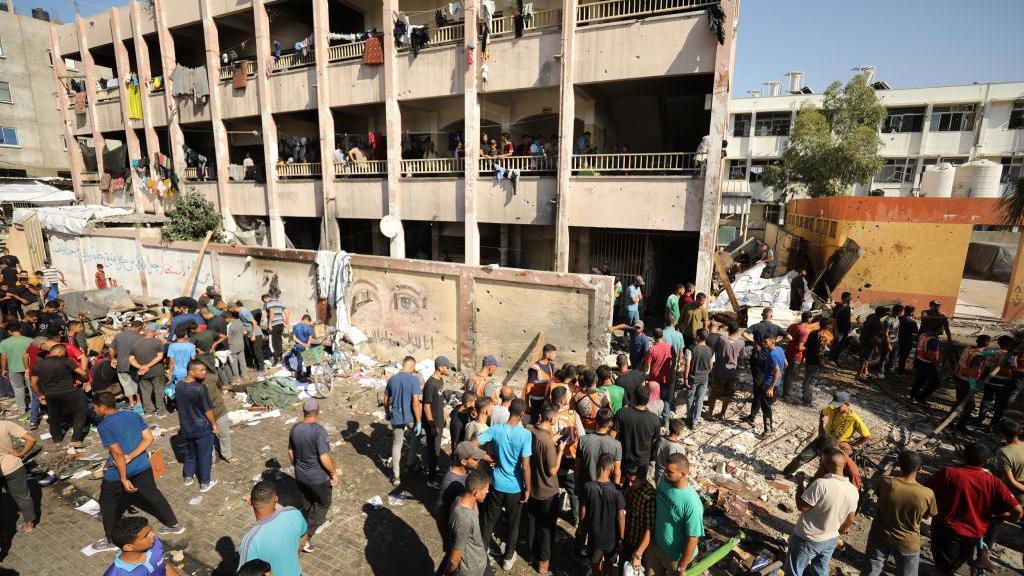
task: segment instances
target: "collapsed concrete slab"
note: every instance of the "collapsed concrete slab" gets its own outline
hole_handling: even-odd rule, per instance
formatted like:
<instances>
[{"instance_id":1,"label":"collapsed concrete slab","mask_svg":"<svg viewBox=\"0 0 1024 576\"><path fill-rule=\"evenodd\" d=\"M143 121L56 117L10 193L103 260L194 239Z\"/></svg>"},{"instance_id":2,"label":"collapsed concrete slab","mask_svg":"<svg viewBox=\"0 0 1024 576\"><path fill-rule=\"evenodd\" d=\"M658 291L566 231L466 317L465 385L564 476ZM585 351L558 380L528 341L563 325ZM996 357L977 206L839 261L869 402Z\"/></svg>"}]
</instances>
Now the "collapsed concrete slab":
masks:
<instances>
[{"instance_id":1,"label":"collapsed concrete slab","mask_svg":"<svg viewBox=\"0 0 1024 576\"><path fill-rule=\"evenodd\" d=\"M70 318L77 318L80 314L90 319L102 318L113 312L123 312L135 309L137 305L127 291L122 287L94 290L85 290L62 293L61 298L65 304L65 311Z\"/></svg>"}]
</instances>

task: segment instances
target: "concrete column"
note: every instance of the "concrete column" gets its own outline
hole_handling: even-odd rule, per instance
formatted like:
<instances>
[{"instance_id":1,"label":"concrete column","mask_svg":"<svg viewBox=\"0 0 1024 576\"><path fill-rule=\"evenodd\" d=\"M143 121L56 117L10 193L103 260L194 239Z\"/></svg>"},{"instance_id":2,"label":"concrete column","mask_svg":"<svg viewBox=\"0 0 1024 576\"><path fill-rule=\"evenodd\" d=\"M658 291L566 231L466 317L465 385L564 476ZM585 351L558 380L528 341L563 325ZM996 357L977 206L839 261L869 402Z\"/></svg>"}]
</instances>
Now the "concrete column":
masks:
<instances>
[{"instance_id":1,"label":"concrete column","mask_svg":"<svg viewBox=\"0 0 1024 576\"><path fill-rule=\"evenodd\" d=\"M722 0L721 7L724 12L725 43L716 45L715 68L713 83L711 117L709 129L709 145L705 168L697 264L695 283L699 290L709 292L713 270L712 256L716 246L718 225L720 213L722 166L722 140L727 132L732 71L731 64L735 47L734 20L738 11L739 0Z\"/></svg>"},{"instance_id":2,"label":"concrete column","mask_svg":"<svg viewBox=\"0 0 1024 576\"><path fill-rule=\"evenodd\" d=\"M555 214L554 272L569 272L570 237L568 207L572 169L573 135L575 115L574 60L577 0L565 0L562 9L561 36L561 62L557 185L557 190Z\"/></svg>"},{"instance_id":3,"label":"concrete column","mask_svg":"<svg viewBox=\"0 0 1024 576\"><path fill-rule=\"evenodd\" d=\"M387 214L401 220L402 216L401 203L401 112L397 99L397 55L393 24L395 15L398 11L398 0L383 0L383 23L384 87L387 152ZM404 228L390 242L390 257L405 258Z\"/></svg>"},{"instance_id":4,"label":"concrete column","mask_svg":"<svg viewBox=\"0 0 1024 576\"><path fill-rule=\"evenodd\" d=\"M230 163L229 146L226 130L222 117L220 106L219 75L220 57L219 34L213 17L209 0L200 0L201 17L204 36L205 62L210 90L208 105L212 121L217 169L217 179L218 201L224 229L233 232L236 228L230 207L229 178L228 167ZM271 219L271 236L273 248L284 247L283 243L279 245L274 243L275 231L273 219Z\"/></svg>"},{"instance_id":5,"label":"concrete column","mask_svg":"<svg viewBox=\"0 0 1024 576\"><path fill-rule=\"evenodd\" d=\"M170 149L166 152L171 158L174 171L179 175L183 175L186 165L183 148L185 143L184 136L180 126L180 121L177 105L172 94L173 88L170 78L172 73L176 67L176 54L174 41L169 29L166 24L166 4L169 0L155 0L154 12L156 19L156 28L161 57L161 73L163 77L164 94Z\"/></svg>"},{"instance_id":6,"label":"concrete column","mask_svg":"<svg viewBox=\"0 0 1024 576\"><path fill-rule=\"evenodd\" d=\"M276 190L277 183L278 139L275 119L273 117L273 97L271 93L267 71L272 67L272 57L269 19L264 0L253 0L254 23L257 59L257 67L255 77L259 94L261 127L267 178L265 186L268 211L270 239L271 246L277 248L286 248L286 243L283 221L280 215Z\"/></svg>"},{"instance_id":7,"label":"concrete column","mask_svg":"<svg viewBox=\"0 0 1024 576\"><path fill-rule=\"evenodd\" d=\"M147 155L151 161L155 154L161 151L158 137L154 127L151 114L149 94L145 86L146 82L152 78L152 71L150 65L150 57L147 44L141 32L142 17L139 3L133 2L129 5L132 29L132 33L135 49L137 72L140 78L142 98L144 135L146 143ZM153 202L155 213L160 216L165 212L160 197L154 197Z\"/></svg>"},{"instance_id":8,"label":"concrete column","mask_svg":"<svg viewBox=\"0 0 1024 576\"><path fill-rule=\"evenodd\" d=\"M1024 319L1024 233L1019 234L1018 249L1012 270L1002 313L1002 320L1005 322L1017 322Z\"/></svg>"},{"instance_id":9,"label":"concrete column","mask_svg":"<svg viewBox=\"0 0 1024 576\"><path fill-rule=\"evenodd\" d=\"M312 0L313 8L313 30L315 53L316 84L318 120L320 127L321 176L323 200L323 235L320 247L332 250L340 250L340 234L337 218L337 206L335 194L334 162L335 134L333 117L330 106L331 98L330 84L327 79L329 16L327 0Z\"/></svg>"},{"instance_id":10,"label":"concrete column","mask_svg":"<svg viewBox=\"0 0 1024 576\"><path fill-rule=\"evenodd\" d=\"M50 27L49 32L49 47L52 58L57 101L61 116L65 141L69 151L71 177L76 198L84 201L84 191L82 183L82 173L85 168L79 143L75 135L74 126L74 113L70 108L70 100L68 96L68 88L69 76L63 59L56 27Z\"/></svg>"},{"instance_id":11,"label":"concrete column","mask_svg":"<svg viewBox=\"0 0 1024 576\"><path fill-rule=\"evenodd\" d=\"M508 224L501 224L499 228L499 265L502 267L509 267L509 255L510 233Z\"/></svg>"},{"instance_id":12,"label":"concrete column","mask_svg":"<svg viewBox=\"0 0 1024 576\"><path fill-rule=\"evenodd\" d=\"M924 155L924 153L927 148L930 132L930 122L933 110L933 104L929 102L926 106L924 116L922 122L922 130L918 148L916 152L920 155Z\"/></svg>"},{"instance_id":13,"label":"concrete column","mask_svg":"<svg viewBox=\"0 0 1024 576\"><path fill-rule=\"evenodd\" d=\"M126 82L129 77L131 70L128 53L123 41L119 16L117 8L112 8L108 11L112 38L112 45L114 50L116 71L119 82L118 88L119 102L125 134L125 143L128 148L128 161L140 159L141 151L139 140L134 128L134 122L129 116L129 107L127 86ZM143 200L140 194L132 194L135 211L139 213L144 212Z\"/></svg>"},{"instance_id":14,"label":"concrete column","mask_svg":"<svg viewBox=\"0 0 1024 576\"><path fill-rule=\"evenodd\" d=\"M476 187L479 170L480 138L480 109L477 94L477 72L482 55L477 42L479 0L465 0L464 5L464 33L466 50L473 46L473 65L466 67L464 62L457 61L456 66L465 66L464 77L464 148L465 152L464 177L464 264L480 265L480 242L476 203Z\"/></svg>"},{"instance_id":15,"label":"concrete column","mask_svg":"<svg viewBox=\"0 0 1024 576\"><path fill-rule=\"evenodd\" d=\"M97 170L101 175L104 171L103 161L104 139L97 125L96 92L96 78L95 64L88 47L87 37L85 31L85 26L80 14L76 14L76 30L79 42L79 46L85 78L88 114L93 137L97 163ZM87 202L93 204L101 204L101 195L95 187L96 192L90 198L86 198Z\"/></svg>"}]
</instances>

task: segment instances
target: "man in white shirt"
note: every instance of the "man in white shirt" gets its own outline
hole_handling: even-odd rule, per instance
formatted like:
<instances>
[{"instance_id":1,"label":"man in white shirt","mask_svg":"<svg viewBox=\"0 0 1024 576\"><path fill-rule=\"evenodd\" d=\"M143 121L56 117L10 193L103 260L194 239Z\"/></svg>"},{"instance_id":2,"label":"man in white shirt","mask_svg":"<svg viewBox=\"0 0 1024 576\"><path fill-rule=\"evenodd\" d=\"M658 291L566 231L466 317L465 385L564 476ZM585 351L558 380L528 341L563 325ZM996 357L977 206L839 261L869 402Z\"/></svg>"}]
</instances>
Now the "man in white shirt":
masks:
<instances>
[{"instance_id":1,"label":"man in white shirt","mask_svg":"<svg viewBox=\"0 0 1024 576\"><path fill-rule=\"evenodd\" d=\"M812 481L809 485L805 485L806 478L801 475L796 491L796 504L802 514L790 539L783 567L785 576L829 576L829 564L840 534L846 534L854 523L859 495L857 489L843 474L846 461L846 455L837 448L830 448L822 455L823 465L828 472L825 476Z\"/></svg>"}]
</instances>

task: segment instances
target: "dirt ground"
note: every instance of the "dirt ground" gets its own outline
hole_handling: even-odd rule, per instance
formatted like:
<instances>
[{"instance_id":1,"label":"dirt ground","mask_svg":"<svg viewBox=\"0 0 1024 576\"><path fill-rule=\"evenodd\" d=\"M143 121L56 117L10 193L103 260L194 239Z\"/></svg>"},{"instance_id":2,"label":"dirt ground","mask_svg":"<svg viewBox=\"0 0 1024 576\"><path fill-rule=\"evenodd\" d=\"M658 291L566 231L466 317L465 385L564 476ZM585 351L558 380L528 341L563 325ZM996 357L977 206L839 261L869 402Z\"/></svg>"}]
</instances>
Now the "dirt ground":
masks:
<instances>
[{"instance_id":1,"label":"dirt ground","mask_svg":"<svg viewBox=\"0 0 1024 576\"><path fill-rule=\"evenodd\" d=\"M906 378L862 384L852 379L852 359L846 358L840 368L827 368L815 389L813 408L777 402L774 435L758 437L738 419L749 411L749 383L745 381L724 422L706 422L686 437L695 483L707 503L705 522L712 533L700 544L703 553L742 529L746 537L740 548L754 556L783 544L796 519L792 485L782 481L770 482L765 476L781 469L816 432L818 411L838 388L851 392L854 407L871 428L873 440L858 458L868 486L879 461L929 432L952 405L952 389L941 389L926 410L905 401L911 381ZM399 491L391 488L383 460L390 450L390 431L379 405L379 373L363 373L337 384L331 397L322 402L322 420L330 434L333 454L343 475L328 516L331 523L314 540L317 551L301 556L305 575L345 574L430 575L441 554L440 540L430 512L438 494L420 478L408 478ZM184 551L190 574L231 574L237 563L237 544L254 519L243 498L256 479L269 478L280 487L283 503L297 503L287 453L287 430L301 417L298 405L283 410L281 416L231 428L238 464L217 463L214 474L221 482L197 503L197 486L185 487L180 481L180 465L169 458L168 472L159 485L189 528L184 537L167 542L170 549ZM68 496L67 483L43 488L41 534L60 532L69 518L76 521L74 531L64 531L60 540L16 533L0 547L0 574L47 574L52 553L75 560L61 565L60 576L92 575L111 555L85 559L78 550L101 536L99 522L55 500L52 494ZM857 523L833 561L834 574L857 574L863 563L865 542L874 511L873 502L865 497ZM970 434L944 433L934 446L926 444L924 476L957 459L957 451L967 442L981 438L995 446L998 439L974 429ZM553 551L552 567L557 575L582 576L586 571L572 554L572 527L560 520ZM1020 554L1021 534L1015 527L993 551L1001 575L1021 572ZM151 421L158 434L157 446L167 449L178 420L172 416ZM99 481L84 477L73 481L77 505L98 493ZM737 554L711 569L710 574L745 574ZM968 339L982 330L997 336L1000 329L973 324L957 327L957 338ZM512 571L496 573L525 576L536 574L520 557ZM931 554L925 538L923 575L930 572ZM103 452L97 437L91 434L88 454ZM239 408L238 400L228 397L229 409ZM447 387L455 389L459 379L452 377ZM382 506L367 503L379 496ZM10 510L6 496L2 508Z\"/></svg>"}]
</instances>

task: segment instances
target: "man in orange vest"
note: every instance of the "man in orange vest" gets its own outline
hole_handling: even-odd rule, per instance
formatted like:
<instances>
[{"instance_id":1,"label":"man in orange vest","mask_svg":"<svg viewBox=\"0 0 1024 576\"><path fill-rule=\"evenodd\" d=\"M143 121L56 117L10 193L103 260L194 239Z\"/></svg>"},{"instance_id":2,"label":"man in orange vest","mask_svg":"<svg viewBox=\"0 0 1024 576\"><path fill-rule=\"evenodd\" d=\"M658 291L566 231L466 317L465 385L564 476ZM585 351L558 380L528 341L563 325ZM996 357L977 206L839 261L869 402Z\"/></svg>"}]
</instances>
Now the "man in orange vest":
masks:
<instances>
[{"instance_id":1,"label":"man in orange vest","mask_svg":"<svg viewBox=\"0 0 1024 576\"><path fill-rule=\"evenodd\" d=\"M976 345L966 347L961 354L954 375L956 394L954 409L966 398L968 398L953 426L957 430L965 431L967 422L972 416L975 406L973 395L982 376L986 362L984 354L991 341L991 337L987 335L981 335L976 338Z\"/></svg>"},{"instance_id":2,"label":"man in orange vest","mask_svg":"<svg viewBox=\"0 0 1024 576\"><path fill-rule=\"evenodd\" d=\"M994 401L993 415L988 430L994 432L1002 418L1010 398L1014 390L1013 378L1017 363L1013 338L1007 335L1002 335L996 340L999 348L994 364L988 372L985 381L983 398L980 406L978 418L979 423L983 420L986 412L987 404Z\"/></svg>"},{"instance_id":3,"label":"man in orange vest","mask_svg":"<svg viewBox=\"0 0 1024 576\"><path fill-rule=\"evenodd\" d=\"M572 407L568 387L561 386L551 390L551 402L559 406L559 411L552 427L552 431L556 438L565 438L565 449L562 455L562 461L557 475L560 488L565 490L570 503L571 522L575 527L579 514L579 501L576 493L575 470L577 449L580 439L586 432L579 416Z\"/></svg>"},{"instance_id":4,"label":"man in orange vest","mask_svg":"<svg viewBox=\"0 0 1024 576\"><path fill-rule=\"evenodd\" d=\"M538 414L548 395L548 388L554 378L556 369L555 364L557 349L555 345L548 343L543 346L542 357L528 368L527 377L527 385L523 388L522 397L529 402L530 414Z\"/></svg>"},{"instance_id":5,"label":"man in orange vest","mask_svg":"<svg viewBox=\"0 0 1024 576\"><path fill-rule=\"evenodd\" d=\"M584 428L588 433L593 432L597 429L597 415L601 408L610 407L610 400L606 394L597 388L597 377L595 371L587 369L580 377L580 385L581 391L576 393L573 398L573 405L582 422Z\"/></svg>"},{"instance_id":6,"label":"man in orange vest","mask_svg":"<svg viewBox=\"0 0 1024 576\"><path fill-rule=\"evenodd\" d=\"M941 383L938 371L940 355L940 349L937 330L931 327L928 331L922 330L918 338L914 363L915 378L910 396L920 404L924 405L931 394L940 387Z\"/></svg>"}]
</instances>

